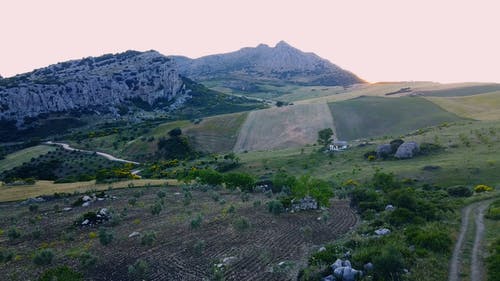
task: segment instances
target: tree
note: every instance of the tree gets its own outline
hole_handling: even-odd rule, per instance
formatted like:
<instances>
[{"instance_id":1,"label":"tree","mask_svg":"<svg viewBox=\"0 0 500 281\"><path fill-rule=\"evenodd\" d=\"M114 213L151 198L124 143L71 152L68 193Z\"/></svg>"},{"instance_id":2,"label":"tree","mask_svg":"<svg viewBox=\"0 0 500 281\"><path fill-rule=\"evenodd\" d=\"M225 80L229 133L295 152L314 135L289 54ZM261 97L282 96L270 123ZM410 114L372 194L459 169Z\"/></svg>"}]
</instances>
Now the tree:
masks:
<instances>
[{"instance_id":1,"label":"tree","mask_svg":"<svg viewBox=\"0 0 500 281\"><path fill-rule=\"evenodd\" d=\"M318 141L317 139L318 144L322 145L325 147L331 143L332 141L333 131L331 128L328 128L318 131Z\"/></svg>"},{"instance_id":2,"label":"tree","mask_svg":"<svg viewBox=\"0 0 500 281\"><path fill-rule=\"evenodd\" d=\"M239 187L241 191L246 192L252 192L255 185L255 179L250 175L243 173L229 173L224 176L224 181L226 185L226 188L233 190Z\"/></svg>"},{"instance_id":3,"label":"tree","mask_svg":"<svg viewBox=\"0 0 500 281\"><path fill-rule=\"evenodd\" d=\"M175 128L169 131L168 133L170 137L177 137L181 135L182 134L182 130L178 127L176 128Z\"/></svg>"}]
</instances>

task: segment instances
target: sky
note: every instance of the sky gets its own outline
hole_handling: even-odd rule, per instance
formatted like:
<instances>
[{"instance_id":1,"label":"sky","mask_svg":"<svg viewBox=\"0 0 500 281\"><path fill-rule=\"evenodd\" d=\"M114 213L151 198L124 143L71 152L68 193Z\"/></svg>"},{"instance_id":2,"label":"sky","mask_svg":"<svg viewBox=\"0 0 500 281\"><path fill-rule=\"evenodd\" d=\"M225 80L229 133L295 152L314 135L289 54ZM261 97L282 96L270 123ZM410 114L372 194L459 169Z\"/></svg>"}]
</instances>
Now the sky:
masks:
<instances>
[{"instance_id":1,"label":"sky","mask_svg":"<svg viewBox=\"0 0 500 281\"><path fill-rule=\"evenodd\" d=\"M0 75L7 77L66 60L119 52L131 49L143 51L154 49L166 55L184 55L193 58L211 54L228 52L262 43L273 46L282 39L300 50L315 53L371 82L386 81L487 82L500 82L500 0L309 0L305 1L285 0L157 0L132 1L128 0L0 0Z\"/></svg>"}]
</instances>

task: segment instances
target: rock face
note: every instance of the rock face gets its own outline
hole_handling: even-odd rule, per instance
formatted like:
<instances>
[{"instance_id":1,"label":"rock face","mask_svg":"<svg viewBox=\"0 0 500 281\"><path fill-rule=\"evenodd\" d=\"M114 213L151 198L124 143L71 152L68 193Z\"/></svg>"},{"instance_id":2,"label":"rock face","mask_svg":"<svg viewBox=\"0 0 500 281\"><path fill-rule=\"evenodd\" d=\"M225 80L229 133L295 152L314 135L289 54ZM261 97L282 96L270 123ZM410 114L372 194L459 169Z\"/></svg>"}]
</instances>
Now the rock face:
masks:
<instances>
[{"instance_id":1,"label":"rock face","mask_svg":"<svg viewBox=\"0 0 500 281\"><path fill-rule=\"evenodd\" d=\"M355 75L312 53L305 53L291 46L282 40L274 47L270 47L264 44L259 45L254 48L244 48L234 52L207 56L196 59L178 56L173 58L177 63L181 74L198 81L213 80L224 80L224 86L243 91L252 91L256 81L264 81L268 83L285 82L306 85L345 86L365 82Z\"/></svg>"},{"instance_id":2,"label":"rock face","mask_svg":"<svg viewBox=\"0 0 500 281\"><path fill-rule=\"evenodd\" d=\"M185 90L184 83L178 72L173 61L155 51L142 52L128 51L120 54L92 57L60 63L9 78L0 79L0 119L16 121L18 126L39 115L60 112L85 111L118 113L119 105L128 100L151 106L160 100L165 101L172 108L181 105L189 96L189 91Z\"/></svg>"},{"instance_id":3,"label":"rock face","mask_svg":"<svg viewBox=\"0 0 500 281\"><path fill-rule=\"evenodd\" d=\"M390 144L381 144L383 145L379 145L376 150L377 158L385 158L389 156L392 152L392 148Z\"/></svg>"},{"instance_id":4,"label":"rock face","mask_svg":"<svg viewBox=\"0 0 500 281\"><path fill-rule=\"evenodd\" d=\"M405 142L399 146L395 154L395 157L399 159L407 159L412 158L418 154L420 150L419 147L418 143L414 142Z\"/></svg>"}]
</instances>

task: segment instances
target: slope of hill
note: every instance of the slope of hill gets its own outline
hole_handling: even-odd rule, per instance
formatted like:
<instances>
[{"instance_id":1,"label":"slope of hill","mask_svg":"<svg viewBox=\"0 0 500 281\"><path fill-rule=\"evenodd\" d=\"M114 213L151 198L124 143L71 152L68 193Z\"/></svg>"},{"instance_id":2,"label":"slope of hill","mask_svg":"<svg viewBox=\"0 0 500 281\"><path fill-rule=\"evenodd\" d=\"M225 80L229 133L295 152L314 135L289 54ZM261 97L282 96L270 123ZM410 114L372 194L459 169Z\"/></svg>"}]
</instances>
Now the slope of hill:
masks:
<instances>
[{"instance_id":1,"label":"slope of hill","mask_svg":"<svg viewBox=\"0 0 500 281\"><path fill-rule=\"evenodd\" d=\"M216 85L243 92L258 92L262 84L284 85L289 83L303 85L348 85L365 82L355 75L312 53L305 53L291 46L282 40L274 48L263 44L253 48L246 48L230 53L206 56L196 59L192 59L185 57L173 57L178 64L180 73L195 80L204 82L209 81L217 81Z\"/></svg>"},{"instance_id":2,"label":"slope of hill","mask_svg":"<svg viewBox=\"0 0 500 281\"><path fill-rule=\"evenodd\" d=\"M475 119L478 120L500 120L500 91L483 94L465 96L441 97L424 97L427 99L435 103L441 107L462 117Z\"/></svg>"},{"instance_id":3,"label":"slope of hill","mask_svg":"<svg viewBox=\"0 0 500 281\"><path fill-rule=\"evenodd\" d=\"M362 97L353 99L329 104L335 123L338 139L350 140L380 136L391 136L396 137L414 130L447 122L459 121L461 118L454 114L446 111L434 104L422 98L416 97L382 98L383 97Z\"/></svg>"}]
</instances>

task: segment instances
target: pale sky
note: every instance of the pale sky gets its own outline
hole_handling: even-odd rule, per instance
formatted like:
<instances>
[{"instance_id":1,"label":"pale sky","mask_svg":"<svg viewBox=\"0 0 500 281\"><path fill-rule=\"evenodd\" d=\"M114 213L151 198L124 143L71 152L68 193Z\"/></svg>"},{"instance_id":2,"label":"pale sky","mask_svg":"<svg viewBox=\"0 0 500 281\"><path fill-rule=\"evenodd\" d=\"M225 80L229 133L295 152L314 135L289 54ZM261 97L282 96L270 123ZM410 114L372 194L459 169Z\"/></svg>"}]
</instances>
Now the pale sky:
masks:
<instances>
[{"instance_id":1,"label":"pale sky","mask_svg":"<svg viewBox=\"0 0 500 281\"><path fill-rule=\"evenodd\" d=\"M182 55L194 57L237 50L242 47L253 46L263 43L273 46L282 39L304 51L315 53L371 82L382 81L421 80L444 82L500 82L500 0L323 0L296 1L292 0L182 0L162 1L144 0L140 1L118 0L0 0L0 74L7 77L58 62L90 56L120 52L131 49L144 51L154 49L166 55Z\"/></svg>"}]
</instances>

